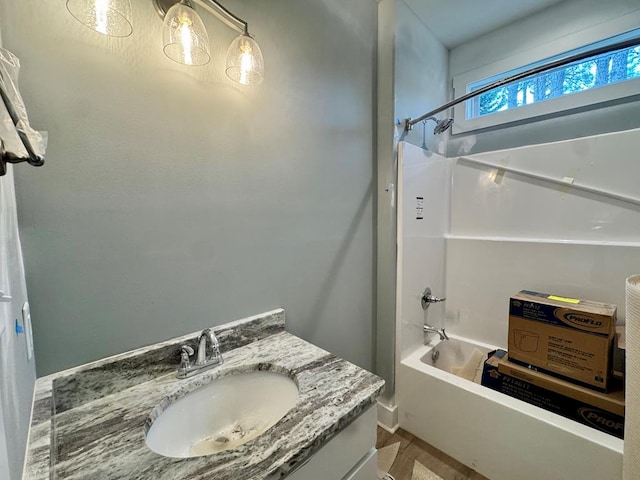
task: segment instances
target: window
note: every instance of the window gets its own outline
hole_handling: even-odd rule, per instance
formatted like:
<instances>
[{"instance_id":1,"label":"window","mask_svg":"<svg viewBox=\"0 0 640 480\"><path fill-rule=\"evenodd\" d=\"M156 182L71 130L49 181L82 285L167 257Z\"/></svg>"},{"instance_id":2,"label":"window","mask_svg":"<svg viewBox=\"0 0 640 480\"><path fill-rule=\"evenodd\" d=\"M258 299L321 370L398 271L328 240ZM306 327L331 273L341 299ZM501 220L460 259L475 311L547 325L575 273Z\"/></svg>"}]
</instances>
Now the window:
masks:
<instances>
[{"instance_id":1,"label":"window","mask_svg":"<svg viewBox=\"0 0 640 480\"><path fill-rule=\"evenodd\" d=\"M455 109L459 131L467 131L559 112L586 105L594 104L640 94L640 45L595 56L541 73L507 85L496 88L467 101L464 107ZM475 91L499 80L564 57L640 36L640 28L618 35L532 63L477 80L469 78L454 79L454 84L465 89L466 93Z\"/></svg>"},{"instance_id":2,"label":"window","mask_svg":"<svg viewBox=\"0 0 640 480\"><path fill-rule=\"evenodd\" d=\"M637 46L596 56L542 73L514 83L491 90L469 101L466 118L473 118L491 114L587 90L625 81L634 78L640 78L640 46ZM499 76L471 83L468 87L469 92L475 91L501 78L505 78L562 57L557 56L504 73ZM617 36L589 47L593 48L619 42L634 35L627 34L622 36ZM579 53L580 48L562 55L566 56ZM640 34L638 29L634 34Z\"/></svg>"}]
</instances>

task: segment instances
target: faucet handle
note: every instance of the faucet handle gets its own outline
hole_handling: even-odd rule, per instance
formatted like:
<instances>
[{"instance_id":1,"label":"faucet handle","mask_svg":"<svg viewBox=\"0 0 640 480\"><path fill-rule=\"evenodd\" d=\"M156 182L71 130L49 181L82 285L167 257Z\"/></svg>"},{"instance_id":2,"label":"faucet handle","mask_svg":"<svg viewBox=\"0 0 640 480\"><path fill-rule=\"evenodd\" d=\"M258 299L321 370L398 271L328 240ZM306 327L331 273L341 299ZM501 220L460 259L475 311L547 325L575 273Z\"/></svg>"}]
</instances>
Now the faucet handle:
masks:
<instances>
[{"instance_id":1,"label":"faucet handle","mask_svg":"<svg viewBox=\"0 0 640 480\"><path fill-rule=\"evenodd\" d=\"M187 345L182 345L180 350L181 360L180 368L183 369L188 368L190 364L190 358L194 353L194 352L193 348Z\"/></svg>"},{"instance_id":2,"label":"faucet handle","mask_svg":"<svg viewBox=\"0 0 640 480\"><path fill-rule=\"evenodd\" d=\"M188 345L182 345L181 348L181 354L185 354L188 356L190 356L194 354L194 352L193 348Z\"/></svg>"},{"instance_id":3,"label":"faucet handle","mask_svg":"<svg viewBox=\"0 0 640 480\"><path fill-rule=\"evenodd\" d=\"M442 297L433 296L431 290L428 286L423 292L421 296L421 303L423 310L427 310L431 303L445 302L446 298Z\"/></svg>"}]
</instances>

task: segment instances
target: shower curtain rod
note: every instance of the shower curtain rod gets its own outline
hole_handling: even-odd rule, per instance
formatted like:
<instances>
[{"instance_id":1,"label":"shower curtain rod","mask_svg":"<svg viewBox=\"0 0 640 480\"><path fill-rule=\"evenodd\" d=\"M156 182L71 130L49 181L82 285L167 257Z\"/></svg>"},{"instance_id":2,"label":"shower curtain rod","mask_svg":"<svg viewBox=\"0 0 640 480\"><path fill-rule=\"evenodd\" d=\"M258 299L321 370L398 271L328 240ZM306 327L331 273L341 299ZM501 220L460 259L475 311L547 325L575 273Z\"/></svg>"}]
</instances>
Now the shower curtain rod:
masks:
<instances>
[{"instance_id":1,"label":"shower curtain rod","mask_svg":"<svg viewBox=\"0 0 640 480\"><path fill-rule=\"evenodd\" d=\"M458 104L482 94L493 89L536 74L540 73L581 60L593 56L635 46L640 44L640 36L630 39L569 56L527 70L494 82L473 92L464 95L415 119L410 118L406 118L404 122L405 131L410 131L414 125L423 121L432 116L448 109Z\"/></svg>"}]
</instances>

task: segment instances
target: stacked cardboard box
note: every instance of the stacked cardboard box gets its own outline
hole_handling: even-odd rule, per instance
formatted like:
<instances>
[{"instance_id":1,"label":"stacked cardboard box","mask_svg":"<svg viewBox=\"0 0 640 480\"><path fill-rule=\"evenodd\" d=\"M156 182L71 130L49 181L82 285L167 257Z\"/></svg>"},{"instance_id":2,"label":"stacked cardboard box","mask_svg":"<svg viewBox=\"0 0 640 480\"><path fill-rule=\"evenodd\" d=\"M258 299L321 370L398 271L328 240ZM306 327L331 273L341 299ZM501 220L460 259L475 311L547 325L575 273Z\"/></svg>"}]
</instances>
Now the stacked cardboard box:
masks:
<instances>
[{"instance_id":1,"label":"stacked cardboard box","mask_svg":"<svg viewBox=\"0 0 640 480\"><path fill-rule=\"evenodd\" d=\"M499 350L490 355L483 368L482 384L488 387L620 438L624 436L624 389L619 381L616 385L611 376L613 344L615 333L616 311L615 305L557 296L528 291L522 291L510 298L508 352Z\"/></svg>"},{"instance_id":2,"label":"stacked cardboard box","mask_svg":"<svg viewBox=\"0 0 640 480\"><path fill-rule=\"evenodd\" d=\"M507 360L507 351L499 350L490 355L483 368L482 385L571 419L619 438L624 438L624 423L625 405L622 385L614 385L610 393L603 393L562 380L513 363Z\"/></svg>"},{"instance_id":3,"label":"stacked cardboard box","mask_svg":"<svg viewBox=\"0 0 640 480\"><path fill-rule=\"evenodd\" d=\"M615 332L616 310L615 305L556 296L528 291L522 291L510 298L509 323L508 356L510 361L563 379L573 383L607 392L612 366L612 351Z\"/></svg>"}]
</instances>

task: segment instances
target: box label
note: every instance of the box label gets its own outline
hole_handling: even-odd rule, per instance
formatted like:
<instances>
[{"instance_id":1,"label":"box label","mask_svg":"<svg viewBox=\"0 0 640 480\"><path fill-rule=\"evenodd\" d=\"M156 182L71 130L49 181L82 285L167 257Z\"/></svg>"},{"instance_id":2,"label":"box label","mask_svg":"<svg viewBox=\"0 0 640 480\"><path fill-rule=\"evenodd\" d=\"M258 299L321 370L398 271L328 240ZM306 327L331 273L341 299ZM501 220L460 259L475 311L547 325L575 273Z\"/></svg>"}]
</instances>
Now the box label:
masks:
<instances>
[{"instance_id":1,"label":"box label","mask_svg":"<svg viewBox=\"0 0 640 480\"><path fill-rule=\"evenodd\" d=\"M509 358L514 361L523 365L536 367L540 370L574 382L606 391L610 358L611 338L599 335L589 335L577 330L564 328L515 316L509 316Z\"/></svg>"},{"instance_id":2,"label":"box label","mask_svg":"<svg viewBox=\"0 0 640 480\"><path fill-rule=\"evenodd\" d=\"M547 298L549 299L567 303L575 304L579 304L581 300L571 298L561 297L553 295L549 295Z\"/></svg>"}]
</instances>

